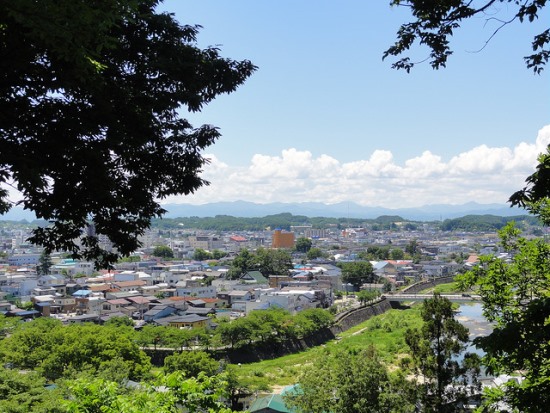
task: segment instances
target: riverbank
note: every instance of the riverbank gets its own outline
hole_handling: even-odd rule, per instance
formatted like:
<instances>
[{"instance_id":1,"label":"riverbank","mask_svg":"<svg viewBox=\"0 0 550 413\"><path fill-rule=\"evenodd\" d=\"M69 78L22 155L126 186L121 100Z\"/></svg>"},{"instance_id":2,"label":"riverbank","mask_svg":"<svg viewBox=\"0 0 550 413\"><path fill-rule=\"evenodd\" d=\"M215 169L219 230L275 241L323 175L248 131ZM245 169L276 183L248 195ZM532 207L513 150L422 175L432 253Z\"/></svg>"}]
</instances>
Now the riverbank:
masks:
<instances>
[{"instance_id":1,"label":"riverbank","mask_svg":"<svg viewBox=\"0 0 550 413\"><path fill-rule=\"evenodd\" d=\"M397 367L400 359L404 357L408 351L404 338L405 332L408 328L416 328L422 325L419 305L415 305L401 309L392 309L388 302L384 301L384 312L378 314L374 308L369 310L358 308L352 309L345 315L341 315L336 319L339 324L332 328L335 338L315 347L308 348L293 354L289 354L282 357L245 364L234 364L241 383L251 386L254 390L263 391L288 385L294 384L302 369L319 357L326 357L327 353L339 348L344 348L350 351L359 351L371 345L375 347L382 358L388 365ZM452 277L436 282L430 281L414 287L419 292L452 281ZM368 315L368 319L360 319ZM476 334L482 331L475 330Z\"/></svg>"},{"instance_id":2,"label":"riverbank","mask_svg":"<svg viewBox=\"0 0 550 413\"><path fill-rule=\"evenodd\" d=\"M406 310L391 309L382 314L377 315L338 334L337 338L315 347L274 359L260 361L255 363L233 365L241 383L251 387L255 391L266 391L272 388L294 384L304 367L311 364L317 359L323 357L337 349L344 349L351 352L358 352L369 346L374 346L382 359L389 365L397 365L399 361L408 350L407 346L404 340L405 331L409 328L421 327L422 322L418 305Z\"/></svg>"}]
</instances>

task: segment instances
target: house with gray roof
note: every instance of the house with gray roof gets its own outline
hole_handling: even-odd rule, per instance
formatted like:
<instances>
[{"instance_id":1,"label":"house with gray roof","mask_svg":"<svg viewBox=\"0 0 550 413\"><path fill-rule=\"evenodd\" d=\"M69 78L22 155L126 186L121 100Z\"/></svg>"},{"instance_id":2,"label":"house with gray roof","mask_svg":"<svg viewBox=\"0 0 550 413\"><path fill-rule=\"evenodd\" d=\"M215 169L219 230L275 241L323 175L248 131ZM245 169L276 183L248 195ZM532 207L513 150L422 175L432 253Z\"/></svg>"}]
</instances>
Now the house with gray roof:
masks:
<instances>
[{"instance_id":1,"label":"house with gray roof","mask_svg":"<svg viewBox=\"0 0 550 413\"><path fill-rule=\"evenodd\" d=\"M177 311L174 306L164 305L158 305L154 306L143 314L143 321L149 322L173 315Z\"/></svg>"}]
</instances>

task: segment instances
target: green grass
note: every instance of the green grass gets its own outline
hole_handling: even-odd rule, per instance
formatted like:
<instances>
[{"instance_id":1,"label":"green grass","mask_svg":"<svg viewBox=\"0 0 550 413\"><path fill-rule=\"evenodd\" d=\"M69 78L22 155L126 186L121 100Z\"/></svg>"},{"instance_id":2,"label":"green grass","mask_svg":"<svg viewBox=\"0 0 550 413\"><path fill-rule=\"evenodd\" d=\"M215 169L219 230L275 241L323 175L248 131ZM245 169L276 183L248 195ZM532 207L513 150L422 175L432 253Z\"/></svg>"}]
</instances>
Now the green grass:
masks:
<instances>
[{"instance_id":1,"label":"green grass","mask_svg":"<svg viewBox=\"0 0 550 413\"><path fill-rule=\"evenodd\" d=\"M478 287L475 287L471 289L466 290L466 291L459 288L458 283L454 282L450 283L442 284L436 286L433 290L434 291L443 294L452 294L471 293L476 291Z\"/></svg>"},{"instance_id":2,"label":"green grass","mask_svg":"<svg viewBox=\"0 0 550 413\"><path fill-rule=\"evenodd\" d=\"M424 294L429 293L436 292L442 294L460 294L464 292L466 292L459 288L457 283L456 282L452 282L450 283L440 284L434 287L431 287L421 291L419 292Z\"/></svg>"},{"instance_id":3,"label":"green grass","mask_svg":"<svg viewBox=\"0 0 550 413\"><path fill-rule=\"evenodd\" d=\"M309 349L305 351L270 360L236 366L237 372L242 383L248 385L257 390L263 390L268 389L272 386L282 386L294 384L304 367L311 364L319 358L326 357L327 353L342 349L353 352L358 352L372 345L376 348L379 354L388 365L396 365L400 355L407 352L408 348L404 340L404 333L409 328L419 327L421 323L419 305L409 310L391 310L381 315L372 318L342 333L339 340L333 340L323 345Z\"/></svg>"}]
</instances>

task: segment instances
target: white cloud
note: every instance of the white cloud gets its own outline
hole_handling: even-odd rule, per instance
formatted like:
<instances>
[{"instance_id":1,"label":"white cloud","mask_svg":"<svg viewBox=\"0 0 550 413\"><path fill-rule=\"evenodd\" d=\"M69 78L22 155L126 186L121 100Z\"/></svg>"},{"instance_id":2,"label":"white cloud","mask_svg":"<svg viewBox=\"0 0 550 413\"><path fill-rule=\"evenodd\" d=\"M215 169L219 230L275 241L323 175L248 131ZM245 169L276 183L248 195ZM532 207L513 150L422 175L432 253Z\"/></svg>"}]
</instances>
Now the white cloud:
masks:
<instances>
[{"instance_id":1,"label":"white cloud","mask_svg":"<svg viewBox=\"0 0 550 413\"><path fill-rule=\"evenodd\" d=\"M196 194L188 197L170 197L163 202L170 203L184 202L198 204L211 202L243 200L260 203L273 202L318 202L331 203L351 201L364 205L391 207L411 207L437 203L459 204L471 201L482 203L506 202L511 194L524 186L525 178L534 171L538 154L545 151L550 141L550 124L540 130L534 143L522 142L512 148L481 145L455 156L446 163L441 157L429 151L405 161L403 165L396 164L392 153L386 150L375 150L368 159L342 163L327 154L315 158L310 151L300 151L294 148L284 149L279 156L255 154L247 168L233 167L213 156L207 156L211 159L202 176L211 182L210 186L199 189Z\"/></svg>"}]
</instances>

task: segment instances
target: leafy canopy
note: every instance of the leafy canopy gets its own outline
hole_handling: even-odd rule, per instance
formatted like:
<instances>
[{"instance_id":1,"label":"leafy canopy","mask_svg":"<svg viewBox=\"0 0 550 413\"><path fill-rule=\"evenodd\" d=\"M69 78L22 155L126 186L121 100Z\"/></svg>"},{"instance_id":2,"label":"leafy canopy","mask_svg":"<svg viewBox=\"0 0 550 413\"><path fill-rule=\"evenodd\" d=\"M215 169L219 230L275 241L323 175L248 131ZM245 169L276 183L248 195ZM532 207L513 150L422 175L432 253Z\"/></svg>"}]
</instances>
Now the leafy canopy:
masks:
<instances>
[{"instance_id":1,"label":"leafy canopy","mask_svg":"<svg viewBox=\"0 0 550 413\"><path fill-rule=\"evenodd\" d=\"M465 20L477 17L485 17L485 20L493 20L498 22L497 28L487 41L507 25L518 21L522 23L526 21L532 22L539 17L539 13L546 5L546 0L471 0L440 0L436 1L414 0L390 0L390 6L403 6L409 8L413 18L411 22L401 25L397 33L397 41L383 53L383 58L390 56L398 57L410 50L413 45L417 43L428 48L430 55L426 59L435 70L446 66L448 57L453 53L449 45L452 36ZM537 74L542 71L550 56L550 28L535 36L532 43L533 54L524 57L527 67L533 70ZM411 61L411 57L405 56L394 62L392 67L398 69L405 69L408 73L416 63ZM511 16L502 19L498 13L504 10L510 11Z\"/></svg>"},{"instance_id":2,"label":"leafy canopy","mask_svg":"<svg viewBox=\"0 0 550 413\"><path fill-rule=\"evenodd\" d=\"M514 206L518 206L524 208L534 215L539 217L542 222L546 225L550 225L550 146L548 146L546 152L539 155L535 172L526 178L526 186L522 189L514 193L510 198L509 202Z\"/></svg>"},{"instance_id":3,"label":"leafy canopy","mask_svg":"<svg viewBox=\"0 0 550 413\"><path fill-rule=\"evenodd\" d=\"M179 113L185 109L195 113L221 93L231 93L250 76L256 68L248 61L235 61L221 57L217 48L200 49L196 44L199 26L182 26L169 14L156 12L159 0L94 0L23 0L0 3L0 114L0 183L14 186L22 195L20 205L35 212L38 218L49 221L51 225L34 231L31 242L44 246L47 252L58 250L70 251L75 258L94 259L98 267L105 267L116 261L117 255L99 244L99 235L106 235L119 255L128 255L139 246L138 238L149 226L151 219L164 213L158 201L171 195L192 193L207 182L199 176L207 160L200 153L221 135L211 124L194 127ZM3 184L0 188L0 213L7 211L13 203ZM94 230L83 231L91 222Z\"/></svg>"},{"instance_id":4,"label":"leafy canopy","mask_svg":"<svg viewBox=\"0 0 550 413\"><path fill-rule=\"evenodd\" d=\"M169 259L174 257L174 253L172 249L168 246L164 245L159 245L154 248L152 254L153 256L158 257Z\"/></svg>"},{"instance_id":5,"label":"leafy canopy","mask_svg":"<svg viewBox=\"0 0 550 413\"><path fill-rule=\"evenodd\" d=\"M421 377L417 384L419 395L419 401L423 407L422 411L438 413L462 411L458 402L466 402L469 397L479 392L481 386L478 380L479 372L479 356L465 352L469 339L468 329L455 319L452 304L449 300L436 293L432 299L425 300L421 312L424 323L421 329L410 329L406 331L405 340L409 347L413 360L416 373ZM458 356L463 356L461 362Z\"/></svg>"},{"instance_id":6,"label":"leafy canopy","mask_svg":"<svg viewBox=\"0 0 550 413\"><path fill-rule=\"evenodd\" d=\"M145 412L168 413L177 413L183 411L191 413L200 413L204 412L217 413L234 413L221 401L228 396L228 383L223 375L208 377L201 374L196 378L184 378L180 372L175 372L166 376L161 376L155 386L141 386L130 391L114 382L98 379L80 379L70 384L69 389L70 396L61 402L68 412L75 412L102 413L106 412L119 413L138 413Z\"/></svg>"},{"instance_id":7,"label":"leafy canopy","mask_svg":"<svg viewBox=\"0 0 550 413\"><path fill-rule=\"evenodd\" d=\"M338 413L362 413L391 412L402 413L415 411L414 401L411 397L410 387L402 377L392 377L372 347L358 354L354 354L347 351L341 351L334 353L328 353L306 369L299 379L299 387L287 393L284 398L286 405L301 413L325 413L329 412Z\"/></svg>"},{"instance_id":8,"label":"leafy canopy","mask_svg":"<svg viewBox=\"0 0 550 413\"><path fill-rule=\"evenodd\" d=\"M372 283L378 281L379 277L374 273L373 268L371 263L367 261L357 261L355 262L343 263L341 267L342 269L342 281L345 283L349 283L353 285L357 290L364 283Z\"/></svg>"},{"instance_id":9,"label":"leafy canopy","mask_svg":"<svg viewBox=\"0 0 550 413\"><path fill-rule=\"evenodd\" d=\"M484 316L495 325L490 335L476 339L475 343L485 351L484 363L491 374L516 374L519 370L526 379L520 383L508 382L503 390L492 392L486 400L487 405L494 406L503 401L520 411L539 412L547 411L547 407L550 402L550 332L548 327L550 318L550 275L548 271L550 264L550 246L542 239L524 239L512 223L499 232L503 246L513 255L511 261L507 262L491 255L482 257L479 266L459 277L461 288L477 285L479 294L483 299Z\"/></svg>"}]
</instances>

